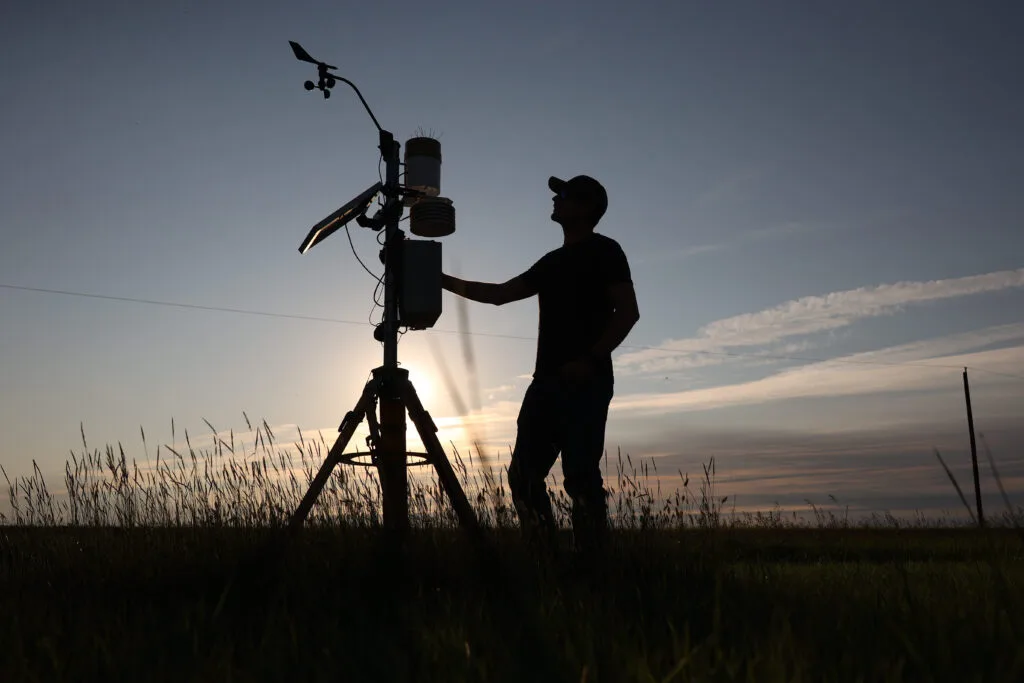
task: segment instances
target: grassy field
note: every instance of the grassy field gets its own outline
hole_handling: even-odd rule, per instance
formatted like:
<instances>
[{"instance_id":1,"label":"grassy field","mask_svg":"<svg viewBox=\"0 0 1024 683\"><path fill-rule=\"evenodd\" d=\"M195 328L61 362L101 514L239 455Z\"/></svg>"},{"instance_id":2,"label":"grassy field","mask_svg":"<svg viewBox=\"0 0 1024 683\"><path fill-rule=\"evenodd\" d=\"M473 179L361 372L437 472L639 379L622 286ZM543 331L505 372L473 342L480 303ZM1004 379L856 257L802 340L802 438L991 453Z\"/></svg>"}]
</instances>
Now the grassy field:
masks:
<instances>
[{"instance_id":1,"label":"grassy field","mask_svg":"<svg viewBox=\"0 0 1024 683\"><path fill-rule=\"evenodd\" d=\"M1021 681L1024 675L1024 539L1006 515L1002 529L934 528L880 517L857 525L830 513L807 525L773 514L727 518L708 472L692 496L688 482L675 497L659 505L628 457L609 481L616 518L612 545L600 559L574 555L568 530L557 552L541 554L521 542L501 478L481 477L456 457L456 464L487 528L485 543L473 544L461 534L436 487L428 479L415 484L411 500L416 526L406 538L390 537L379 528L375 483L339 468L302 533L290 541L277 531L304 491L325 444L302 441L294 469L266 426L251 453L224 441L207 451L171 452L158 465L138 466L113 447L73 457L66 470L67 497L52 497L40 474L9 483L16 510L0 529L0 651L3 681L398 681ZM557 506L564 519L567 501L560 495Z\"/></svg>"}]
</instances>

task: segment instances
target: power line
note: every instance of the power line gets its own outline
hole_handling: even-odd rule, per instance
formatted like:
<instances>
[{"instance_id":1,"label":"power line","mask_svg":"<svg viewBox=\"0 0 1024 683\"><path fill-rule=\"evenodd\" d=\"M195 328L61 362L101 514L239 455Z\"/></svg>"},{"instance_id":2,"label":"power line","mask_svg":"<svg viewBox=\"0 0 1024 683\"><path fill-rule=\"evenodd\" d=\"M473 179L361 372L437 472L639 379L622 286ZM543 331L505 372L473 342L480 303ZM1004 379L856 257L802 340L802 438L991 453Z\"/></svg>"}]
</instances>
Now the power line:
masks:
<instances>
[{"instance_id":1,"label":"power line","mask_svg":"<svg viewBox=\"0 0 1024 683\"><path fill-rule=\"evenodd\" d=\"M366 326L370 323L296 314L290 314L212 306L126 297L94 294L62 290L17 286L0 283L0 288L80 297L87 298L118 301L208 311L223 312L279 318L284 318Z\"/></svg>"},{"instance_id":2,"label":"power line","mask_svg":"<svg viewBox=\"0 0 1024 683\"><path fill-rule=\"evenodd\" d=\"M990 370L988 369L976 366L967 366L969 370L973 370L980 371L986 373L1020 380L1024 381L1024 376Z\"/></svg>"},{"instance_id":3,"label":"power line","mask_svg":"<svg viewBox=\"0 0 1024 683\"><path fill-rule=\"evenodd\" d=\"M218 312L222 312L269 317L362 326L376 326L371 322L367 322L298 314L293 314L155 300L130 297L86 293L66 290L21 286L0 283L0 288L77 297ZM882 366L919 367L925 368L961 370L964 366L947 364L843 359L831 359L768 354L752 354L723 351L669 349L639 345L623 344L618 348L656 351L666 353L687 353L726 357L778 360L811 363L831 363ZM484 332L468 332L473 336L532 341L536 341L536 337ZM976 366L967 366L972 370L1024 381L1024 376L990 370ZM431 331L450 334L462 334L458 331L431 327Z\"/></svg>"}]
</instances>

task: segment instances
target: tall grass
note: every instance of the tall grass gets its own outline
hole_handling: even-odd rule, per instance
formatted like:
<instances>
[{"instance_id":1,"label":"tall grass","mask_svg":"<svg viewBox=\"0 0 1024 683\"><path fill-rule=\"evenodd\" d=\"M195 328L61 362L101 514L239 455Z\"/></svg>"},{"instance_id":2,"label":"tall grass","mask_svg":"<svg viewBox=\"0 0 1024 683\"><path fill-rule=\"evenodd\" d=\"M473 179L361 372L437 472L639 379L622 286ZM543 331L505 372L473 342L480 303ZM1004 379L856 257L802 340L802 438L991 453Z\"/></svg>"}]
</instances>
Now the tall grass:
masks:
<instances>
[{"instance_id":1,"label":"tall grass","mask_svg":"<svg viewBox=\"0 0 1024 683\"><path fill-rule=\"evenodd\" d=\"M4 470L12 516L0 515L0 521L20 525L62 526L274 526L284 524L307 490L331 446L322 438L308 439L299 431L299 441L282 448L269 425L264 421L254 427L254 443L249 449L235 443L233 431L224 439L214 428L212 445L198 448L186 431L184 450L165 445L157 447L154 461L130 459L122 444L90 450L83 431L81 453L72 453L64 468L63 491L54 494L35 460L31 476L10 478ZM656 507L654 502L660 498L660 480L651 485L650 464L642 463L638 469L630 455L617 454L615 480L607 482L612 516L618 526L637 529L686 525L708 526L717 523L722 508L708 500L696 501L688 488L689 478L680 472L682 487ZM381 487L374 468L337 466L307 520L308 524L371 527L381 524ZM470 451L465 458L453 444L449 458L483 525L495 527L515 526L515 514L507 484L507 469L478 468ZM413 468L409 483L409 509L411 521L417 526L454 527L459 523L433 473L429 468ZM560 525L569 524L571 504L554 474L548 479L554 492L553 504ZM702 486L702 495L713 489L710 480Z\"/></svg>"},{"instance_id":2,"label":"tall grass","mask_svg":"<svg viewBox=\"0 0 1024 683\"><path fill-rule=\"evenodd\" d=\"M0 514L0 523L33 526L185 526L270 527L286 524L332 446L323 439L307 439L300 430L297 443L281 446L265 420L253 428L254 442L249 448L236 443L233 431L223 438L211 424L212 444L205 448L196 447L186 430L184 450L159 445L151 462L144 431L141 438L147 457L143 463L128 456L122 444L90 450L82 429L82 450L65 463L62 492L53 493L35 460L31 476L10 478L0 465L7 483L11 515ZM612 526L632 530L697 528L706 529L728 526L771 528L807 525L796 513L775 510L724 514L729 497L717 491L715 458L703 465L698 489L693 491L689 475L678 470L678 485L664 493L655 459L639 462L617 450L613 474L605 477ZM351 527L375 527L381 525L381 489L374 468L337 466L309 516L306 524ZM471 452L464 456L452 445L451 462L483 526L504 528L516 525L516 517L507 485L507 469L479 468ZM413 525L447 529L459 523L431 469L417 466L410 475L409 510ZM808 502L815 526L827 528L925 526L955 526L966 521L900 520L889 514L875 514L854 524L846 511L840 515ZM560 526L569 526L571 502L552 473L549 480L556 517ZM1013 523L1024 509L1007 510L1002 521Z\"/></svg>"}]
</instances>

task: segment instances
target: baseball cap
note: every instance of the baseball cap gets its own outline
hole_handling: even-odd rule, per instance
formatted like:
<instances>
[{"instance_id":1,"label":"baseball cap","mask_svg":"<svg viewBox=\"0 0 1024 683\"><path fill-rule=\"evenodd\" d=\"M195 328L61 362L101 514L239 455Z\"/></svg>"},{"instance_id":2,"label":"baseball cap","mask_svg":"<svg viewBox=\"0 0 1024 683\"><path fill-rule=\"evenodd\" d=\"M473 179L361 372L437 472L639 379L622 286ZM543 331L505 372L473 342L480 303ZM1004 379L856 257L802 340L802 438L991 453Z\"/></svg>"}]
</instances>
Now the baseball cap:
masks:
<instances>
[{"instance_id":1,"label":"baseball cap","mask_svg":"<svg viewBox=\"0 0 1024 683\"><path fill-rule=\"evenodd\" d=\"M608 201L606 190L596 179L586 175L578 175L567 181L551 176L548 182L548 186L550 190L557 193L563 191L575 198L591 203L597 211L597 218L601 218L607 209Z\"/></svg>"}]
</instances>

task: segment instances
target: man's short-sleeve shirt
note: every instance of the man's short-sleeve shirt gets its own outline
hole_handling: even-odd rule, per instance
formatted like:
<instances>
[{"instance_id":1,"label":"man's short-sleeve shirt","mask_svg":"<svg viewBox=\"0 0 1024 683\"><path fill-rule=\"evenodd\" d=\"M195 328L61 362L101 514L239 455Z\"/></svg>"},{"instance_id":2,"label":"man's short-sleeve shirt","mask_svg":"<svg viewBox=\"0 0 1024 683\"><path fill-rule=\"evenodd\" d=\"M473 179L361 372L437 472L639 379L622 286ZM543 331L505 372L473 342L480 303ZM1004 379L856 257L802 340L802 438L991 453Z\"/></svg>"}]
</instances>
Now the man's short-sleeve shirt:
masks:
<instances>
[{"instance_id":1,"label":"man's short-sleeve shirt","mask_svg":"<svg viewBox=\"0 0 1024 683\"><path fill-rule=\"evenodd\" d=\"M539 322L537 351L534 378L555 376L564 363L587 355L603 333L614 310L607 288L613 284L631 282L630 268L624 252L616 240L596 232L579 242L563 246L545 254L523 275L524 279L538 290ZM596 370L600 376L612 378L612 363L609 355L597 361Z\"/></svg>"}]
</instances>

